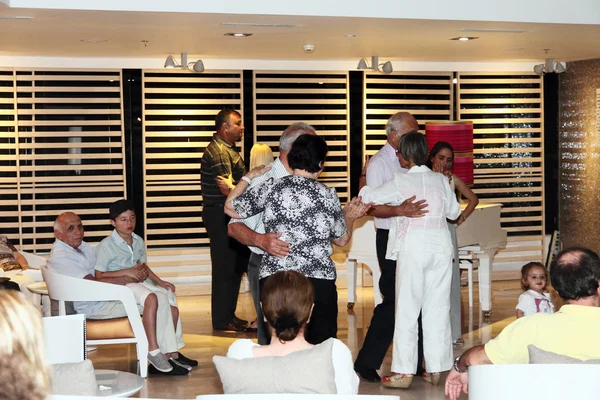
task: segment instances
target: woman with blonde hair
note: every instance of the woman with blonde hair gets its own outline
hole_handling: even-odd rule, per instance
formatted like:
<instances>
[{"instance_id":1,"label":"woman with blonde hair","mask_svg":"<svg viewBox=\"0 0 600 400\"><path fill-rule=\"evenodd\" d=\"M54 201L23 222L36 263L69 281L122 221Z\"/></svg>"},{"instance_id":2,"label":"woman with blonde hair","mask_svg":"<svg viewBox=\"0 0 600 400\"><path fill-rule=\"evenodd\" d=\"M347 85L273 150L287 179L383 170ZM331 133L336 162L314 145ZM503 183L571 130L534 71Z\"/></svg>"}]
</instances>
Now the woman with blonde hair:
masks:
<instances>
[{"instance_id":1,"label":"woman with blonde hair","mask_svg":"<svg viewBox=\"0 0 600 400\"><path fill-rule=\"evenodd\" d=\"M250 170L258 166L271 164L274 160L273 154L271 149L268 145L261 143L255 143L250 152Z\"/></svg>"},{"instance_id":2,"label":"woman with blonde hair","mask_svg":"<svg viewBox=\"0 0 600 400\"><path fill-rule=\"evenodd\" d=\"M38 400L45 399L49 391L49 371L45 361L45 354L43 326L39 311L19 293L15 291L5 291L1 290L0 296L0 398L9 400L16 399Z\"/></svg>"}]
</instances>

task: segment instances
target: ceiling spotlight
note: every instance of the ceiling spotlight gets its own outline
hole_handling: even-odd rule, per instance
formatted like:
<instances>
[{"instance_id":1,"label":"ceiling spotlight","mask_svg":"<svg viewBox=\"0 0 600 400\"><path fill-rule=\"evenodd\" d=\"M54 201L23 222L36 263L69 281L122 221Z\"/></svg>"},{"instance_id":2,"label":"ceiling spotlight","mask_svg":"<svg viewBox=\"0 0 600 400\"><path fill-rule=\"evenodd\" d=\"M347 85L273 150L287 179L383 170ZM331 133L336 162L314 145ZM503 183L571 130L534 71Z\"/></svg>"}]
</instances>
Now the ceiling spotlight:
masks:
<instances>
[{"instance_id":1,"label":"ceiling spotlight","mask_svg":"<svg viewBox=\"0 0 600 400\"><path fill-rule=\"evenodd\" d=\"M173 56L169 55L166 60L164 66L164 68L176 68L174 67L180 68L181 66L175 60Z\"/></svg>"},{"instance_id":2,"label":"ceiling spotlight","mask_svg":"<svg viewBox=\"0 0 600 400\"><path fill-rule=\"evenodd\" d=\"M393 72L393 66L390 60L386 62L381 64L378 63L378 56L371 56L371 66L369 66L367 60L364 58L361 59L358 64L357 69L368 70L373 70L385 73L386 74Z\"/></svg>"},{"instance_id":3,"label":"ceiling spotlight","mask_svg":"<svg viewBox=\"0 0 600 400\"><path fill-rule=\"evenodd\" d=\"M453 37L455 38L451 38L448 40L461 41L466 41L475 40L479 38L480 37Z\"/></svg>"},{"instance_id":4,"label":"ceiling spotlight","mask_svg":"<svg viewBox=\"0 0 600 400\"><path fill-rule=\"evenodd\" d=\"M187 58L187 53L185 52L181 54L181 64L177 63L177 62L172 55L169 55L165 61L164 68L176 68L187 69L193 72L204 72L205 68L202 60L193 61L188 63Z\"/></svg>"},{"instance_id":5,"label":"ceiling spotlight","mask_svg":"<svg viewBox=\"0 0 600 400\"><path fill-rule=\"evenodd\" d=\"M238 33L228 32L230 33L225 33L224 36L237 37L248 37L253 35L253 33Z\"/></svg>"},{"instance_id":6,"label":"ceiling spotlight","mask_svg":"<svg viewBox=\"0 0 600 400\"><path fill-rule=\"evenodd\" d=\"M535 65L533 69L535 73L541 76L548 73L554 73L558 74L562 73L566 71L566 66L560 62L556 62L554 58L549 58L545 60L545 63L541 64Z\"/></svg>"}]
</instances>

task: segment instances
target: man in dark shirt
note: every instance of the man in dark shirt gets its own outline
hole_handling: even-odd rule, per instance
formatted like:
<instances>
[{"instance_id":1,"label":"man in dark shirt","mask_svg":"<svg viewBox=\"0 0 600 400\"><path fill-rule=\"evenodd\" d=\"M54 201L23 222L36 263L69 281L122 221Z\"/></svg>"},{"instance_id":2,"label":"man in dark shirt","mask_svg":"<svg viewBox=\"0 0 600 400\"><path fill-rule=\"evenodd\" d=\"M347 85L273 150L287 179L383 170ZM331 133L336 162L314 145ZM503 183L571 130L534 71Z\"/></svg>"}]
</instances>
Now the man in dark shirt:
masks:
<instances>
[{"instance_id":1,"label":"man in dark shirt","mask_svg":"<svg viewBox=\"0 0 600 400\"><path fill-rule=\"evenodd\" d=\"M216 132L213 139L205 149L201 162L201 187L203 199L203 207L202 216L210 242L210 249L212 269L211 307L213 330L244 330L247 321L237 318L235 314L242 275L248 263L249 255L249 250L234 239L228 236L227 227L230 218L224 212L224 203L229 192L246 172L244 161L235 148L235 143L242 138L244 130L240 115L236 110L226 109L219 112L216 118ZM220 186L217 182L219 176L226 184Z\"/></svg>"}]
</instances>

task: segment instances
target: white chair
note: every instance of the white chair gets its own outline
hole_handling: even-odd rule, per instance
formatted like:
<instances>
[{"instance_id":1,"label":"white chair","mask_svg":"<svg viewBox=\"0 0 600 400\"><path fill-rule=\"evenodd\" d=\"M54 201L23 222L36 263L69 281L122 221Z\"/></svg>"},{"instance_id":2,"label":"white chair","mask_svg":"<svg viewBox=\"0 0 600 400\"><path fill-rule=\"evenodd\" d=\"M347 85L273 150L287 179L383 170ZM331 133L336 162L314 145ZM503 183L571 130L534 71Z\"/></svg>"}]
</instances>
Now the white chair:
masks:
<instances>
[{"instance_id":1,"label":"white chair","mask_svg":"<svg viewBox=\"0 0 600 400\"><path fill-rule=\"evenodd\" d=\"M56 273L42 266L42 273L46 282L51 299L59 301L59 315L65 315L65 301L122 301L128 317L109 320L95 320L87 319L87 337L86 344L91 346L107 344L136 343L138 365L141 377L145 378L147 374L147 368L148 342L136 302L131 290L125 286L111 284L84 279L76 278ZM103 332L109 331L112 335L108 336Z\"/></svg>"},{"instance_id":2,"label":"white chair","mask_svg":"<svg viewBox=\"0 0 600 400\"><path fill-rule=\"evenodd\" d=\"M219 395L200 395L196 397L196 400L310 400L308 399L317 400L400 400L400 396L386 395L348 395L326 394L226 394L221 394Z\"/></svg>"},{"instance_id":3,"label":"white chair","mask_svg":"<svg viewBox=\"0 0 600 400\"><path fill-rule=\"evenodd\" d=\"M591 399L596 398L600 392L600 365L578 364L523 364L519 365L483 365L469 367L469 385L468 396L469 400L540 399L548 400L561 399Z\"/></svg>"}]
</instances>

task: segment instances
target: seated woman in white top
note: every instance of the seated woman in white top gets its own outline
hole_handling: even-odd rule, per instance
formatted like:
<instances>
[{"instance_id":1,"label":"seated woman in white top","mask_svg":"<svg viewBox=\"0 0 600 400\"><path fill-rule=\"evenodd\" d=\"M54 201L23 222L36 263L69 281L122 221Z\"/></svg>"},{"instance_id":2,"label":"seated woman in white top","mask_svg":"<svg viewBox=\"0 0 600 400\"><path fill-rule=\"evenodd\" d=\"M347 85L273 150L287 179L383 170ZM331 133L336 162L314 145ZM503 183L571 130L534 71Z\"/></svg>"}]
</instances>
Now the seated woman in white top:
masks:
<instances>
[{"instance_id":1,"label":"seated woman in white top","mask_svg":"<svg viewBox=\"0 0 600 400\"><path fill-rule=\"evenodd\" d=\"M315 346L305 340L304 333L312 311L314 298L312 285L306 277L295 271L278 271L266 280L261 296L262 309L271 337L271 341L269 345L260 346L249 339L241 339L234 342L230 347L227 354L228 357L238 359L278 356L285 356L294 352L312 348ZM353 369L353 362L351 353L347 346L339 340L331 338L333 342L331 355L335 376L335 384L338 394L345 394L349 395L358 393L359 380ZM325 342L316 346L325 346Z\"/></svg>"}]
</instances>

